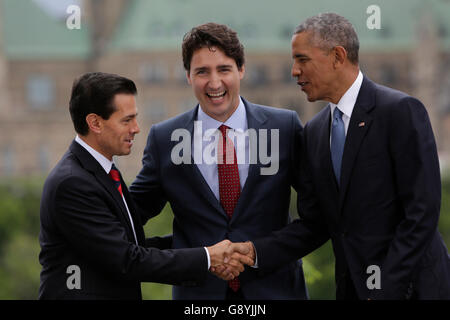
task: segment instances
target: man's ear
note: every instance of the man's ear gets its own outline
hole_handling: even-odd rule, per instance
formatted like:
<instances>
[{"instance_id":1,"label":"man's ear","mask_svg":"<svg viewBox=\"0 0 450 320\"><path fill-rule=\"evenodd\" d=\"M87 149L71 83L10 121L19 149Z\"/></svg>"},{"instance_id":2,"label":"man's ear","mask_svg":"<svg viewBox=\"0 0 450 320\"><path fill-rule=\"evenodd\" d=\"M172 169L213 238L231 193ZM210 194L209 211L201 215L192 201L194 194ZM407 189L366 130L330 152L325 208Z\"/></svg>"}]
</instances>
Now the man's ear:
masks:
<instances>
[{"instance_id":1,"label":"man's ear","mask_svg":"<svg viewBox=\"0 0 450 320\"><path fill-rule=\"evenodd\" d=\"M190 71L186 71L186 75L187 79L189 85L192 85L192 82L190 76Z\"/></svg>"},{"instance_id":2,"label":"man's ear","mask_svg":"<svg viewBox=\"0 0 450 320\"><path fill-rule=\"evenodd\" d=\"M337 46L333 48L334 62L335 67L342 66L347 58L347 52L345 48L341 46Z\"/></svg>"},{"instance_id":3,"label":"man's ear","mask_svg":"<svg viewBox=\"0 0 450 320\"><path fill-rule=\"evenodd\" d=\"M245 73L245 65L242 65L240 69L238 69L240 78L241 81L244 77Z\"/></svg>"},{"instance_id":4,"label":"man's ear","mask_svg":"<svg viewBox=\"0 0 450 320\"><path fill-rule=\"evenodd\" d=\"M88 125L90 131L91 131L98 134L99 133L101 133L103 126L102 120L100 116L94 113L91 113L86 116L86 121Z\"/></svg>"}]
</instances>

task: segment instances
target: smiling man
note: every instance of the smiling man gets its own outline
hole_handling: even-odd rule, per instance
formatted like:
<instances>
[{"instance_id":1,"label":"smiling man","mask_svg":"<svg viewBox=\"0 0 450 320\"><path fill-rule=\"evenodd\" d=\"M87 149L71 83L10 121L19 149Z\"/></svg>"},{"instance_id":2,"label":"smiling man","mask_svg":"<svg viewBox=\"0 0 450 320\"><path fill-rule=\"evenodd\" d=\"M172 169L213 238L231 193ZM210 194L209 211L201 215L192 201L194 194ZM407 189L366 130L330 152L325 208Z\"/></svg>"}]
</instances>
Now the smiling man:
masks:
<instances>
[{"instance_id":1,"label":"smiling man","mask_svg":"<svg viewBox=\"0 0 450 320\"><path fill-rule=\"evenodd\" d=\"M141 299L140 281L148 281L182 285L193 285L205 279L209 266L215 267L224 263L223 250L230 244L226 240L212 247L175 250L166 250L160 238L146 239L140 218L135 209L125 184L114 163L113 156L127 155L131 152L132 142L139 130L135 97L137 89L132 81L121 76L102 73L88 73L75 81L70 102L70 112L77 135L66 153L50 174L45 182L41 203L41 230L39 238L41 247L39 259L42 266L39 299ZM224 279L232 278L244 270L242 263L252 263L246 256L235 253L228 265L235 266L230 277L224 274Z\"/></svg>"},{"instance_id":2,"label":"smiling man","mask_svg":"<svg viewBox=\"0 0 450 320\"><path fill-rule=\"evenodd\" d=\"M302 218L268 238L254 240L259 268L267 272L305 255L327 240L332 240L335 258L336 298L349 300L362 299L450 299L450 258L438 228L441 196L441 183L438 156L432 128L424 105L417 99L397 90L374 83L360 71L358 62L359 40L351 23L339 14L325 13L309 18L299 25L295 31L291 43L293 63L292 74L310 102L321 100L329 102L304 128L303 151L299 213Z\"/></svg>"},{"instance_id":3,"label":"smiling man","mask_svg":"<svg viewBox=\"0 0 450 320\"><path fill-rule=\"evenodd\" d=\"M294 111L279 109L253 104L240 96L240 83L245 74L244 49L235 32L223 24L208 23L194 28L184 36L182 48L183 63L186 70L187 79L199 104L189 111L176 117L155 125L151 128L143 159L143 167L130 189L133 198L142 210L143 222L159 213L168 201L174 213L173 234L173 248L185 248L208 245L226 239L233 241L245 241L252 238L267 235L272 231L280 229L288 223L291 186L297 189L296 180L300 145L299 134L302 129L298 116ZM256 269L248 268L234 281L226 282L210 275L202 286L189 288L174 286L173 299L303 299L307 297L301 259L285 265L275 273L261 273ZM231 138L235 132L248 129L274 131L280 135L269 135L266 146L272 153L279 152L279 171L266 175L261 173L267 164L249 160L249 153L259 144L249 145L249 138L245 142L245 161L237 161L236 142ZM170 155L178 142L172 140L172 133L182 128L190 132L194 155L204 155L211 143L204 140L194 144L194 124L201 121L201 136L205 138L205 131L217 131L218 149L214 163L204 161L175 164Z\"/></svg>"}]
</instances>

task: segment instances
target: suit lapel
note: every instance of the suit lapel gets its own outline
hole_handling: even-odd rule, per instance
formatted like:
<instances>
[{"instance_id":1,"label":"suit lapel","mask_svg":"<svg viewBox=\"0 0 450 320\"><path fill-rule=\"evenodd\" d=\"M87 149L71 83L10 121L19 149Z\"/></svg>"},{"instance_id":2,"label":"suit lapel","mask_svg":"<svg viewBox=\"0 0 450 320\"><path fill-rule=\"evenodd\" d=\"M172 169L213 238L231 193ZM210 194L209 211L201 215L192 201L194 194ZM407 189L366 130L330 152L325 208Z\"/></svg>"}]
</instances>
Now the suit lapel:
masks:
<instances>
[{"instance_id":1,"label":"suit lapel","mask_svg":"<svg viewBox=\"0 0 450 320\"><path fill-rule=\"evenodd\" d=\"M185 172L187 177L193 177L192 185L199 189L199 193L218 211L226 217L226 214L219 201L214 194L197 166L194 161L193 155L191 152L191 164L182 164L182 167ZM194 122L196 119L199 106L198 104L197 107L192 110L188 120L185 127L190 133L192 140L194 137Z\"/></svg>"},{"instance_id":2,"label":"suit lapel","mask_svg":"<svg viewBox=\"0 0 450 320\"><path fill-rule=\"evenodd\" d=\"M193 183L200 188L200 192L205 199L210 203L222 214L227 217L226 213L222 207L219 200L217 199L195 163L191 154L191 161L192 165L183 164L183 168L188 177L193 177ZM232 219L235 219L245 198L248 197L256 180L257 180L261 165L257 160L257 164L249 164L249 170L246 182L242 188L241 195L236 206ZM264 125L268 118L254 105L250 103L241 97L246 109L248 128L252 128L256 130L265 128ZM190 132L192 137L194 136L194 122L197 116L199 105L194 109L193 109L185 128ZM268 144L270 147L270 133L268 136Z\"/></svg>"},{"instance_id":3,"label":"suit lapel","mask_svg":"<svg viewBox=\"0 0 450 320\"><path fill-rule=\"evenodd\" d=\"M80 145L77 142L73 141L69 149L75 154L82 164L85 169L91 172L103 187L107 190L111 197L115 200L116 204L119 209L122 218L125 222L128 227L128 234L130 238L134 241L134 237L130 220L125 205L121 196L110 177L106 173L105 171L97 161L91 154Z\"/></svg>"},{"instance_id":4,"label":"suit lapel","mask_svg":"<svg viewBox=\"0 0 450 320\"><path fill-rule=\"evenodd\" d=\"M130 196L128 189L121 176L121 178L123 189L123 193L132 217L135 231L137 239L139 244L144 245L145 243L145 235L140 216L138 215L134 205L133 201Z\"/></svg>"},{"instance_id":5,"label":"suit lapel","mask_svg":"<svg viewBox=\"0 0 450 320\"><path fill-rule=\"evenodd\" d=\"M244 203L245 199L249 199L254 186L258 179L261 169L261 164L257 158L255 163L250 163L249 166L248 176L244 185L242 188L241 194L235 208L232 219L235 219ZM246 109L247 123L248 129L255 129L257 134L259 129L267 129L267 118L265 115L258 107L241 97ZM268 147L272 146L270 133L268 130L267 143ZM259 150L259 146L253 146L249 145L249 151L252 148L256 148L256 150ZM268 154L272 151L268 149ZM256 142L258 144L259 137Z\"/></svg>"},{"instance_id":6,"label":"suit lapel","mask_svg":"<svg viewBox=\"0 0 450 320\"><path fill-rule=\"evenodd\" d=\"M339 210L341 211L351 176L355 161L359 151L361 144L371 125L373 119L369 113L374 106L374 99L375 101L373 83L365 77L364 77L359 94L352 113L347 133L342 162L341 174L340 199Z\"/></svg>"}]
</instances>

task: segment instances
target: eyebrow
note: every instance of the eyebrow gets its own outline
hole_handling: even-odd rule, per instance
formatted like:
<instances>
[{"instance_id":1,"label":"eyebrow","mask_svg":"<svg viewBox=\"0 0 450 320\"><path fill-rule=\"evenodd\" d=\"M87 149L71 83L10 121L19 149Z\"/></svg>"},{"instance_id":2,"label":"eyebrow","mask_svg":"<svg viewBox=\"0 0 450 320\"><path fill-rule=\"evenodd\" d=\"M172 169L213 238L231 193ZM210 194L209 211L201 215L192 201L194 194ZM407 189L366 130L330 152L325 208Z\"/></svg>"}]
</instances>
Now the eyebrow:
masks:
<instances>
[{"instance_id":1,"label":"eyebrow","mask_svg":"<svg viewBox=\"0 0 450 320\"><path fill-rule=\"evenodd\" d=\"M122 118L122 120L132 119L133 118L137 117L138 113L135 114L127 115Z\"/></svg>"},{"instance_id":2,"label":"eyebrow","mask_svg":"<svg viewBox=\"0 0 450 320\"><path fill-rule=\"evenodd\" d=\"M292 57L297 58L309 58L309 56L302 54L296 54Z\"/></svg>"},{"instance_id":3,"label":"eyebrow","mask_svg":"<svg viewBox=\"0 0 450 320\"><path fill-rule=\"evenodd\" d=\"M199 71L203 71L209 69L208 67L197 67L199 68L195 68L194 71L195 72Z\"/></svg>"},{"instance_id":4,"label":"eyebrow","mask_svg":"<svg viewBox=\"0 0 450 320\"><path fill-rule=\"evenodd\" d=\"M219 65L215 68L219 69L230 68L234 67L230 64L221 64L223 65ZM195 68L194 71L195 72L208 70L211 68L209 67L197 67L199 68Z\"/></svg>"}]
</instances>

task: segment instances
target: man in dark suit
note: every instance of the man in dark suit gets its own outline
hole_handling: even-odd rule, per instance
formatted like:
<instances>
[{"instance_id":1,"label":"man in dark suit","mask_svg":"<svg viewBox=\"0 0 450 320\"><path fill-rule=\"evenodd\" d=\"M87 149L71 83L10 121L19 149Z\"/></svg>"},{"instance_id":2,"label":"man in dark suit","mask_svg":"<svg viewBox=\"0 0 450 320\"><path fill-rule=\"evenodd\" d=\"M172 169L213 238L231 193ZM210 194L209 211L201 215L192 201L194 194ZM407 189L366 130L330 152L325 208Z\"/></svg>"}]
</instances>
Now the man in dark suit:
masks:
<instances>
[{"instance_id":1,"label":"man in dark suit","mask_svg":"<svg viewBox=\"0 0 450 320\"><path fill-rule=\"evenodd\" d=\"M401 92L374 83L360 72L358 64L359 41L351 24L344 17L329 13L309 18L297 28L292 39L293 74L310 101L324 100L330 103L304 127L299 209L301 218L270 237L254 241L259 268L265 271L273 270L313 250L331 238L336 260L335 273L338 299L450 299L450 259L443 241L437 229L440 209L441 184L438 157L434 138L427 112L420 101Z\"/></svg>"},{"instance_id":2,"label":"man in dark suit","mask_svg":"<svg viewBox=\"0 0 450 320\"><path fill-rule=\"evenodd\" d=\"M302 128L296 112L253 104L239 96L240 82L245 72L243 48L235 32L226 26L213 23L209 23L194 28L185 35L183 42L183 61L188 80L199 103L195 108L176 117L155 125L151 128L143 159L143 168L130 188L133 199L143 210L143 222L159 213L168 201L174 213L173 232L173 248L185 248L208 245L226 239L241 241L264 236L285 226L289 221L289 209L291 186L296 187L295 166L298 161L300 143L296 134ZM295 261L285 265L276 273L266 274L250 268L243 272L236 281L227 283L210 275L202 286L191 288L174 286L173 299L306 299L307 295L301 261ZM216 146L216 152L211 151Z\"/></svg>"},{"instance_id":3,"label":"man in dark suit","mask_svg":"<svg viewBox=\"0 0 450 320\"><path fill-rule=\"evenodd\" d=\"M178 250L158 250L169 246L160 238L146 239L140 218L136 212L125 184L113 160L113 155L126 155L130 153L134 137L139 132L135 99L136 87L131 80L115 75L100 73L90 73L83 76L74 83L70 103L70 112L77 135L66 153L50 174L45 182L41 203L41 230L39 238L41 247L39 259L42 266L39 299L141 299L140 281L148 281L191 286L204 282L209 266L215 267L223 263L223 250L229 245L226 241L207 248L193 248ZM240 262L251 262L237 253L229 262L229 275L224 275L224 279L230 279L239 274L243 267Z\"/></svg>"}]
</instances>

